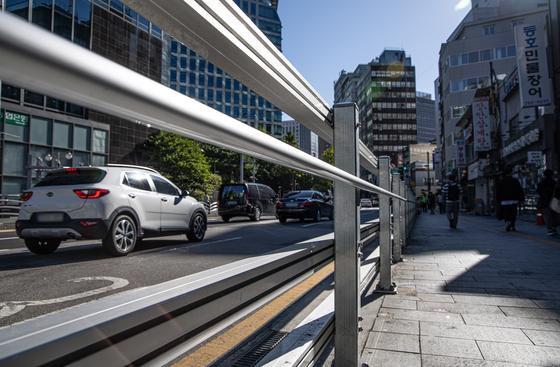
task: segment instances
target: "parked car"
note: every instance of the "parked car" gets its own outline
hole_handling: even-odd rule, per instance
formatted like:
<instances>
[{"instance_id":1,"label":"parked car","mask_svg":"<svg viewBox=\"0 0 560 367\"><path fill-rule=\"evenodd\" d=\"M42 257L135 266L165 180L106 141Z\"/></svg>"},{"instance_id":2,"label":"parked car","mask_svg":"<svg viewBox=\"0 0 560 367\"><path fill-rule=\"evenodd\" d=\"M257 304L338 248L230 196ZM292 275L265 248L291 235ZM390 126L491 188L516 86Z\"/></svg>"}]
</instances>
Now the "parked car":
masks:
<instances>
[{"instance_id":1,"label":"parked car","mask_svg":"<svg viewBox=\"0 0 560 367\"><path fill-rule=\"evenodd\" d=\"M261 216L265 215L275 216L275 204L279 196L268 186L256 183L235 183L233 184L225 184L221 186L218 195L218 213L224 222L228 222L233 216L247 216L254 221L259 221Z\"/></svg>"},{"instance_id":2,"label":"parked car","mask_svg":"<svg viewBox=\"0 0 560 367\"><path fill-rule=\"evenodd\" d=\"M307 218L311 218L316 222L320 222L322 217L328 217L331 221L334 217L334 207L331 199L326 198L321 192L310 190L304 190L302 191L293 191L286 194L276 205L276 215L281 223L285 223L288 218L297 218L303 221Z\"/></svg>"},{"instance_id":3,"label":"parked car","mask_svg":"<svg viewBox=\"0 0 560 367\"><path fill-rule=\"evenodd\" d=\"M372 206L374 207L378 207L379 205L379 198L378 196L376 197L371 198Z\"/></svg>"},{"instance_id":4,"label":"parked car","mask_svg":"<svg viewBox=\"0 0 560 367\"><path fill-rule=\"evenodd\" d=\"M38 254L48 254L56 251L62 241L70 239L101 239L105 251L114 256L124 256L132 252L136 244L143 238L181 234L185 234L190 242L198 242L203 239L207 228L207 215L203 204L191 197L187 191L182 191L156 171L145 167L116 165L57 169L49 172L45 178L36 185L22 194L22 203L16 225L17 236L24 239L27 248L32 252Z\"/></svg>"},{"instance_id":5,"label":"parked car","mask_svg":"<svg viewBox=\"0 0 560 367\"><path fill-rule=\"evenodd\" d=\"M360 202L360 206L363 207L372 207L372 201L368 198L361 198Z\"/></svg>"}]
</instances>

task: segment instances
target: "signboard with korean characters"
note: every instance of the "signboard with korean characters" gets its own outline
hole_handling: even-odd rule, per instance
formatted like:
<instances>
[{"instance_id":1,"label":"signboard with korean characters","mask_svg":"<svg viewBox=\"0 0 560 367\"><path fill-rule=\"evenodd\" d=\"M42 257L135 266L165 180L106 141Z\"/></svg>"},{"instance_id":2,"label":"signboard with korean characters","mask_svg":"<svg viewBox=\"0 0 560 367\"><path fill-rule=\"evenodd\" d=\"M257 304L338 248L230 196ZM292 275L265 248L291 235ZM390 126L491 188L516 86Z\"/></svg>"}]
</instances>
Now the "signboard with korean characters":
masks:
<instances>
[{"instance_id":1,"label":"signboard with korean characters","mask_svg":"<svg viewBox=\"0 0 560 367\"><path fill-rule=\"evenodd\" d=\"M527 152L528 160L527 158L527 163L537 164L541 164L542 162L542 152L540 151L529 151Z\"/></svg>"},{"instance_id":2,"label":"signboard with korean characters","mask_svg":"<svg viewBox=\"0 0 560 367\"><path fill-rule=\"evenodd\" d=\"M522 24L515 27L515 34L517 53L517 62L519 74L519 80L521 100L523 107L531 107L549 105L551 104L550 87L546 49L546 35L544 31L542 21L535 24Z\"/></svg>"},{"instance_id":3,"label":"signboard with korean characters","mask_svg":"<svg viewBox=\"0 0 560 367\"><path fill-rule=\"evenodd\" d=\"M22 126L29 126L29 115L11 111L5 110L4 122L8 124L10 124Z\"/></svg>"},{"instance_id":4,"label":"signboard with korean characters","mask_svg":"<svg viewBox=\"0 0 560 367\"><path fill-rule=\"evenodd\" d=\"M491 131L489 109L489 102L488 97L479 97L473 99L472 109L473 117L473 125L474 143L475 151L487 151L491 149L491 139L490 135Z\"/></svg>"},{"instance_id":5,"label":"signboard with korean characters","mask_svg":"<svg viewBox=\"0 0 560 367\"><path fill-rule=\"evenodd\" d=\"M465 145L465 141L463 140L458 140L456 141L457 149L457 165L460 167L465 167L466 165L466 158Z\"/></svg>"}]
</instances>

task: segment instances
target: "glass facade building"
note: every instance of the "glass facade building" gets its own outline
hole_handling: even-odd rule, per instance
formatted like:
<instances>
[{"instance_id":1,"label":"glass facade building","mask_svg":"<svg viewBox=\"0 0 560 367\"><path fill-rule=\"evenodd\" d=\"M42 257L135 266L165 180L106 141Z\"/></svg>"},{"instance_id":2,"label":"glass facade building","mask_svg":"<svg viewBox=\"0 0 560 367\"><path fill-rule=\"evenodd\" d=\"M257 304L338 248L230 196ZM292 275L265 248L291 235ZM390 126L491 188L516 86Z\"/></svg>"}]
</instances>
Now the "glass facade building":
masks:
<instances>
[{"instance_id":1,"label":"glass facade building","mask_svg":"<svg viewBox=\"0 0 560 367\"><path fill-rule=\"evenodd\" d=\"M430 143L436 139L436 114L435 101L431 99L431 94L422 92L417 92L417 127L418 143Z\"/></svg>"},{"instance_id":2,"label":"glass facade building","mask_svg":"<svg viewBox=\"0 0 560 367\"><path fill-rule=\"evenodd\" d=\"M282 136L281 113L277 108L171 37L149 21L117 0L0 0L0 11L12 13L109 59L253 126L261 126L269 133L279 138ZM1 155L0 184L2 194L20 194L22 190L34 184L47 169L59 166L102 165L109 163L142 164L133 149L157 130L150 127L93 110L13 85L2 83L1 91L0 130ZM281 50L281 24L276 12L277 0L235 1L277 47Z\"/></svg>"}]
</instances>

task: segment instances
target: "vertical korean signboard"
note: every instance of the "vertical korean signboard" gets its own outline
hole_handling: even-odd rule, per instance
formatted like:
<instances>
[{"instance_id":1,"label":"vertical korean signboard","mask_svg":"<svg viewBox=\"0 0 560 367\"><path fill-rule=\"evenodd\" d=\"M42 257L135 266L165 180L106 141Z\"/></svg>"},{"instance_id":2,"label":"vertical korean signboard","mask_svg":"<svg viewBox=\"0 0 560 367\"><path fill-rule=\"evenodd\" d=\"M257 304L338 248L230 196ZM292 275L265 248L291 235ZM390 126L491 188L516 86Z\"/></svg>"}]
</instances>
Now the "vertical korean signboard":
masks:
<instances>
[{"instance_id":1,"label":"vertical korean signboard","mask_svg":"<svg viewBox=\"0 0 560 367\"><path fill-rule=\"evenodd\" d=\"M517 61L521 94L522 107L533 107L547 105L551 104L550 89L546 51L546 37L541 21L536 25L520 25L516 26L515 31L517 54Z\"/></svg>"},{"instance_id":2,"label":"vertical korean signboard","mask_svg":"<svg viewBox=\"0 0 560 367\"><path fill-rule=\"evenodd\" d=\"M457 149L457 165L460 167L465 167L466 165L465 143L465 141L463 140L458 140L456 141Z\"/></svg>"},{"instance_id":3,"label":"vertical korean signboard","mask_svg":"<svg viewBox=\"0 0 560 367\"><path fill-rule=\"evenodd\" d=\"M490 135L491 129L490 125L489 104L488 97L480 97L478 98L474 98L472 107L473 115L473 123L474 145L475 151L487 151L491 149L491 139Z\"/></svg>"}]
</instances>

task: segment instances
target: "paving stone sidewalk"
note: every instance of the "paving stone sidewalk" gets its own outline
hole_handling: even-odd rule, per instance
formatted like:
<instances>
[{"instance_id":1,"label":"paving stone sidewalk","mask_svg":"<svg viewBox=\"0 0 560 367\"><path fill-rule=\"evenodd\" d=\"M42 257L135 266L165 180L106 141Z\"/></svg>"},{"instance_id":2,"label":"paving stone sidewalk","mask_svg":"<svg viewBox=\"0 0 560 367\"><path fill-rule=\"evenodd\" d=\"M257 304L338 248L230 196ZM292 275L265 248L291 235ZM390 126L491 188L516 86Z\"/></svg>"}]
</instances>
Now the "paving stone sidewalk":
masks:
<instances>
[{"instance_id":1,"label":"paving stone sidewalk","mask_svg":"<svg viewBox=\"0 0 560 367\"><path fill-rule=\"evenodd\" d=\"M461 213L457 229L451 229L445 215L422 214L418 216L406 248L403 249L404 261L392 266L393 281L398 285L398 294L381 296L370 292L362 301L362 311L375 310L372 314L365 314L364 346L361 361L373 366L442 366L501 366L560 366L560 236L549 237L545 226L537 226L533 223L517 221L517 232L506 232L504 223L492 217L473 216Z\"/></svg>"}]
</instances>

